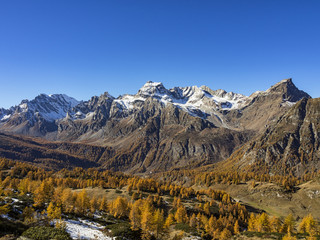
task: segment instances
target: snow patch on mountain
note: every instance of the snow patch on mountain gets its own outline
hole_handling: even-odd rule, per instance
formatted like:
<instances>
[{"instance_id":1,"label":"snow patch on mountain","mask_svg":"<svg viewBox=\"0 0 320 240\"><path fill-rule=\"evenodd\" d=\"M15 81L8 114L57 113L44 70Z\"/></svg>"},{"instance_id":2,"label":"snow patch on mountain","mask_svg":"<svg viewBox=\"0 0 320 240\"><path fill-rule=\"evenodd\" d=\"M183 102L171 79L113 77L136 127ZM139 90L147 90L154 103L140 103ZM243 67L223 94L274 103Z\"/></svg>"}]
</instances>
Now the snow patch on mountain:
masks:
<instances>
[{"instance_id":1,"label":"snow patch on mountain","mask_svg":"<svg viewBox=\"0 0 320 240\"><path fill-rule=\"evenodd\" d=\"M6 110L6 114L1 117L1 121L5 121L15 117L23 116L33 123L33 118L42 118L48 121L54 121L58 119L64 118L70 109L75 106L79 104L79 101L64 94L53 94L51 95L41 94L31 101L27 100L23 100L19 105L8 110Z\"/></svg>"},{"instance_id":2,"label":"snow patch on mountain","mask_svg":"<svg viewBox=\"0 0 320 240\"><path fill-rule=\"evenodd\" d=\"M104 118L109 118L109 116L118 117L126 117L134 112L139 110L144 102L149 98L153 98L160 102L162 107L164 107L171 104L192 115L212 121L220 121L224 127L223 117L224 112L234 110L241 109L251 103L257 97L267 95L271 93L275 87L281 87L281 84L290 84L292 80L288 79L282 81L265 91L259 91L254 93L248 97L244 95L226 91L221 89L213 90L206 86L176 87L167 90L162 83L149 81L140 88L136 95L132 95L126 94L115 98L106 92L100 96L94 96L89 100L80 102L75 99L64 94L41 94L31 101L27 100L23 100L19 105L7 110L5 109L0 109L0 123L4 125L12 119L18 117L17 121L13 121L13 125L17 123L20 124L28 120L31 125L43 120L51 122L64 119L69 120L87 120L89 121ZM284 99L284 104L289 106L295 103L290 99Z\"/></svg>"},{"instance_id":3,"label":"snow patch on mountain","mask_svg":"<svg viewBox=\"0 0 320 240\"><path fill-rule=\"evenodd\" d=\"M1 119L1 121L4 121L10 118L11 116L11 114L7 114L9 115L4 115Z\"/></svg>"},{"instance_id":4,"label":"snow patch on mountain","mask_svg":"<svg viewBox=\"0 0 320 240\"><path fill-rule=\"evenodd\" d=\"M48 121L54 121L61 118L65 117L68 112L71 108L76 106L80 102L64 94L53 94L51 95L41 94L33 100L32 101L28 101L18 106L24 111L30 110L31 111L35 114L39 113L38 114Z\"/></svg>"},{"instance_id":5,"label":"snow patch on mountain","mask_svg":"<svg viewBox=\"0 0 320 240\"><path fill-rule=\"evenodd\" d=\"M134 104L138 101L143 101L146 99L144 98L131 95L124 95L122 96L121 96L117 99L116 99L113 101L121 105L126 109L130 109L134 108Z\"/></svg>"},{"instance_id":6,"label":"snow patch on mountain","mask_svg":"<svg viewBox=\"0 0 320 240\"><path fill-rule=\"evenodd\" d=\"M114 101L123 106L124 109L133 109L136 102L139 101L145 101L149 97L155 98L166 105L168 104L172 104L187 112L191 115L200 117L204 117L208 114L214 114L215 111L236 109L242 107L248 97L241 94L237 94L230 92L229 93L223 90L214 91L205 86L199 87L195 86L189 87L177 87L167 90L161 82L153 82L149 81L140 89L136 95L124 95Z\"/></svg>"},{"instance_id":7,"label":"snow patch on mountain","mask_svg":"<svg viewBox=\"0 0 320 240\"><path fill-rule=\"evenodd\" d=\"M48 121L55 121L61 119L65 119L80 120L85 119L89 120L95 117L98 107L105 104L112 104L113 108L120 112L124 111L127 114L135 110L139 103L143 102L150 97L156 99L165 106L169 104L172 104L189 113L190 115L205 118L209 115L215 115L217 111L224 110L230 110L242 107L247 97L241 94L229 93L223 90L218 90L214 91L205 86L199 87L195 86L187 87L177 87L170 89L166 89L162 83L149 81L143 86L139 90L135 95L126 94L119 97L115 98L106 92L99 97L93 97L88 101L84 102L80 102L75 99L64 94L41 94L31 101L25 99L11 111L7 112L2 111L0 118L2 122L10 120L13 117L23 114L25 118L32 122L38 121L37 119L42 118Z\"/></svg>"}]
</instances>

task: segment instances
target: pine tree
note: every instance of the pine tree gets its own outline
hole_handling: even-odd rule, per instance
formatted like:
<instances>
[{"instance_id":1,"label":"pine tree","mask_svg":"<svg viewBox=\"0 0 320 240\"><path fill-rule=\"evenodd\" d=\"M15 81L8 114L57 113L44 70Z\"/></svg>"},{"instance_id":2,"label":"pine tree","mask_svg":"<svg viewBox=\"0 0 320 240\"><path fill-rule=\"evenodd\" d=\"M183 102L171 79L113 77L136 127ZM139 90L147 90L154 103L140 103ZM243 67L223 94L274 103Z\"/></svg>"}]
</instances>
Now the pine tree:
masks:
<instances>
[{"instance_id":1,"label":"pine tree","mask_svg":"<svg viewBox=\"0 0 320 240\"><path fill-rule=\"evenodd\" d=\"M210 203L208 202L206 202L203 207L204 212L208 215L210 215Z\"/></svg>"},{"instance_id":2,"label":"pine tree","mask_svg":"<svg viewBox=\"0 0 320 240\"><path fill-rule=\"evenodd\" d=\"M23 179L22 179L19 184L18 187L18 189L20 193L21 196L22 194L22 196L27 194L29 192L30 184L30 180L27 178Z\"/></svg>"},{"instance_id":3,"label":"pine tree","mask_svg":"<svg viewBox=\"0 0 320 240\"><path fill-rule=\"evenodd\" d=\"M212 214L210 218L208 221L205 221L208 223L204 224L204 227L207 233L208 233L212 236L214 235L214 231L215 231L217 227L217 223L216 219Z\"/></svg>"},{"instance_id":4,"label":"pine tree","mask_svg":"<svg viewBox=\"0 0 320 240\"><path fill-rule=\"evenodd\" d=\"M51 201L47 209L47 213L50 220L51 218L51 220L55 218L54 217L55 208L52 202Z\"/></svg>"}]
</instances>

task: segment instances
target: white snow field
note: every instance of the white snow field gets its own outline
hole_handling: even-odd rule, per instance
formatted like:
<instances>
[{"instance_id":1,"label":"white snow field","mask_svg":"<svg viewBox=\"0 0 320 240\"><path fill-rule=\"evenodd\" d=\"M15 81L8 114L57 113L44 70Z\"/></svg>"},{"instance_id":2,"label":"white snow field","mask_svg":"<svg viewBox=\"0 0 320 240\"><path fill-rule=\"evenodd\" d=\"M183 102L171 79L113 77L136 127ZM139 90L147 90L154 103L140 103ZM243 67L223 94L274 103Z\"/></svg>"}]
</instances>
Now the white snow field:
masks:
<instances>
[{"instance_id":1,"label":"white snow field","mask_svg":"<svg viewBox=\"0 0 320 240\"><path fill-rule=\"evenodd\" d=\"M64 220L66 224L66 231L71 235L72 239L76 239L95 240L112 240L113 238L107 236L101 231L105 228L103 226L97 223L86 220L79 219L77 220Z\"/></svg>"}]
</instances>

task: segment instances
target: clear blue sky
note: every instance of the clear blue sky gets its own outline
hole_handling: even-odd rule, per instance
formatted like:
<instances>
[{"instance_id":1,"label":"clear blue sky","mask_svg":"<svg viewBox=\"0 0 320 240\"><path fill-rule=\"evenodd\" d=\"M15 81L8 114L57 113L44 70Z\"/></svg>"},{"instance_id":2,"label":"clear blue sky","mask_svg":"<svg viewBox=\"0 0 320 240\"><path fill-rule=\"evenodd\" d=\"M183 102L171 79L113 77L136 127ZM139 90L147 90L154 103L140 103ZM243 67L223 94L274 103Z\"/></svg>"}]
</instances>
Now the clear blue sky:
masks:
<instances>
[{"instance_id":1,"label":"clear blue sky","mask_svg":"<svg viewBox=\"0 0 320 240\"><path fill-rule=\"evenodd\" d=\"M282 79L291 77L297 86L315 97L320 97L320 0L207 0L62 0L9 0L0 2L0 108L18 104L23 99L31 99L40 93L65 93L79 100L86 100L107 91L116 97L124 93L135 93L148 80L163 82L167 88L175 86L206 85L213 89L223 89L248 95L257 90L265 90Z\"/></svg>"}]
</instances>

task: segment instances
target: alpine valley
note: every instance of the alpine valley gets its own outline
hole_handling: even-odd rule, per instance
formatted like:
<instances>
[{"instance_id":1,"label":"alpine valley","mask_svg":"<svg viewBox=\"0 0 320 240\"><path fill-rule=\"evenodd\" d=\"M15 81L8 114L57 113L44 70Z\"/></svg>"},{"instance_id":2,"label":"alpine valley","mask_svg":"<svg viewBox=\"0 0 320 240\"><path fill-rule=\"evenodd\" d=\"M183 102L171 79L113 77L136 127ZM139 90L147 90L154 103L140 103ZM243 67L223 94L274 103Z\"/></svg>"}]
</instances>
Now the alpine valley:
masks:
<instances>
[{"instance_id":1,"label":"alpine valley","mask_svg":"<svg viewBox=\"0 0 320 240\"><path fill-rule=\"evenodd\" d=\"M222 90L213 90L206 86L178 87L167 89L162 83L148 82L134 95L125 94L115 98L106 92L87 101L79 101L64 94L40 95L32 100L22 100L20 104L7 109L0 109L0 240L45 240L49 239L66 240L76 239L173 240L204 240L311 239L320 239L320 99L313 99L306 93L295 86L291 79L284 79L264 91L257 91L248 96Z\"/></svg>"}]
</instances>

